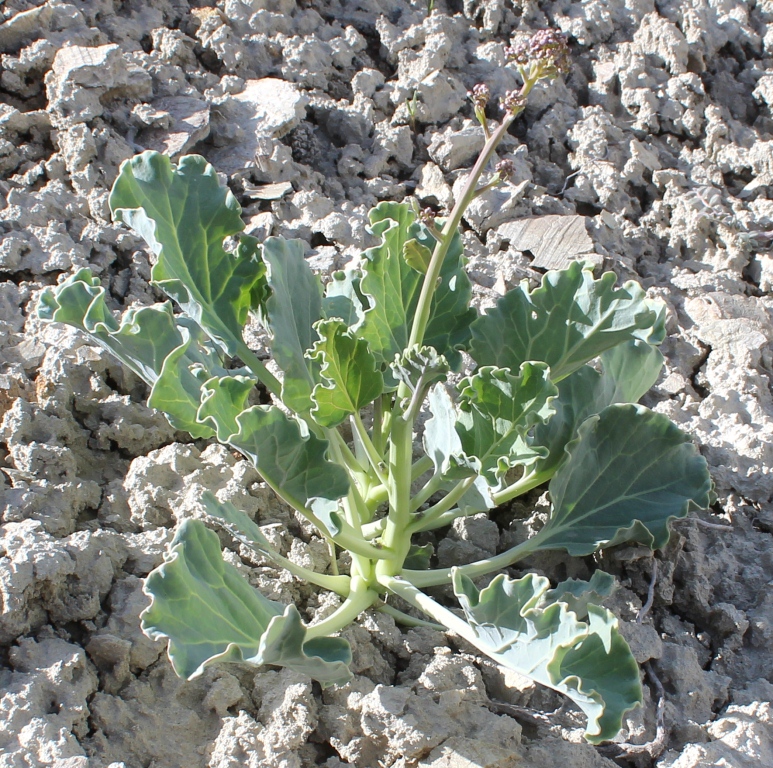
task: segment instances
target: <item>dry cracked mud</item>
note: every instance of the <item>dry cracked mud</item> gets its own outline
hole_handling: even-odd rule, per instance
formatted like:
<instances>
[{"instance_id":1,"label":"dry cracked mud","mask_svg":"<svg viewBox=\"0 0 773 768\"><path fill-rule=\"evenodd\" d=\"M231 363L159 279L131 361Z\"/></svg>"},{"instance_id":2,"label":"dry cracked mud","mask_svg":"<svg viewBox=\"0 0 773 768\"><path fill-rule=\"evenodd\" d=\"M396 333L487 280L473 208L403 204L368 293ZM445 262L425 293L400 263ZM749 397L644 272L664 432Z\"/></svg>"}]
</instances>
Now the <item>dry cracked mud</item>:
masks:
<instances>
[{"instance_id":1,"label":"dry cracked mud","mask_svg":"<svg viewBox=\"0 0 773 768\"><path fill-rule=\"evenodd\" d=\"M773 2L767 0L437 0L429 14L426 0L222 0L212 7L184 0L7 0L0 7L0 767L5 768L305 768L309 767L480 768L773 766L773 401L773 113ZM141 635L142 578L159 563L177 521L195 513L202 488L216 489L254 516L279 548L306 565L325 558L325 548L262 487L253 469L221 447L185 437L146 405L143 383L73 330L40 324L33 310L39 291L87 264L106 286L113 309L155 302L147 253L131 233L110 221L106 197L121 162L141 149L203 154L225 175L239 197L251 234L303 237L310 261L324 275L344 265L367 244L366 211L379 200L415 196L440 211L448 207L482 141L466 93L477 82L487 82L495 98L516 84L502 53L512 33L549 26L563 29L572 43L572 75L537 92L501 150L516 166L513 182L477 200L466 216L465 236L478 298L484 306L510 285L574 258L588 258L642 284L669 304L667 368L646 402L690 432L709 462L718 492L715 507L679 524L665 552L620 546L586 562L552 556L527 563L552 577L585 576L599 564L622 582L614 604L638 661L644 665L645 707L631 714L620 744L594 748L582 742L580 720L557 696L482 659L452 637L425 629L404 631L383 615L368 616L345 632L354 649L354 681L325 691L292 672L220 665L191 683L176 679L161 646ZM518 539L532 522L521 504L459 523L436 542L442 563L458 562ZM229 555L270 598L299 601L309 618L333 608L326 599L234 548ZM652 583L653 607L636 622Z\"/></svg>"}]
</instances>

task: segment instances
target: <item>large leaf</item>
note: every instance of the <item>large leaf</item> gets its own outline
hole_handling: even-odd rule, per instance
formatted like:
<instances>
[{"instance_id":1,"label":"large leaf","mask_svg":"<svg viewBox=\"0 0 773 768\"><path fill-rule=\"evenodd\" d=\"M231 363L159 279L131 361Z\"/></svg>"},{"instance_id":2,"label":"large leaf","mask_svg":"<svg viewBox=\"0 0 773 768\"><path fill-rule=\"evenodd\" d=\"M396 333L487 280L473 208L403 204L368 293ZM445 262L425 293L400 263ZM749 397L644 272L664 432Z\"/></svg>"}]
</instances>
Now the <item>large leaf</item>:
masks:
<instances>
[{"instance_id":1,"label":"large leaf","mask_svg":"<svg viewBox=\"0 0 773 768\"><path fill-rule=\"evenodd\" d=\"M360 286L370 304L359 333L365 339L379 362L390 364L407 346L424 276L404 258L406 244L413 240L423 247L434 249L435 241L427 228L415 220L415 214L407 203L382 202L370 212L371 230L382 241L379 245L366 251L363 266L364 274ZM471 285L464 269L463 248L460 236L455 234L441 269L439 281L432 301L429 321L422 343L435 348L456 369L462 360L458 349L466 347L469 337L469 327L476 314L470 307Z\"/></svg>"},{"instance_id":2,"label":"large leaf","mask_svg":"<svg viewBox=\"0 0 773 768\"><path fill-rule=\"evenodd\" d=\"M636 541L654 549L662 547L669 538L668 524L672 519L684 517L692 507L708 507L711 483L706 462L687 436L666 417L636 405L613 405L585 421L579 429L577 438L567 446L567 458L548 485L553 505L550 517L533 541L538 549L565 549L572 555L588 555L602 547L628 541Z\"/></svg>"},{"instance_id":3,"label":"large leaf","mask_svg":"<svg viewBox=\"0 0 773 768\"><path fill-rule=\"evenodd\" d=\"M217 430L218 439L231 445L247 456L268 484L297 509L312 508L316 499L332 503L321 507L334 508L333 502L348 493L349 485L345 469L326 458L328 442L305 432L305 425L275 406L254 406L245 409L250 382L244 377L216 377L206 382L199 419Z\"/></svg>"},{"instance_id":4,"label":"large leaf","mask_svg":"<svg viewBox=\"0 0 773 768\"><path fill-rule=\"evenodd\" d=\"M82 269L54 289L48 288L42 293L38 309L39 316L45 320L66 323L82 330L153 387L148 402L149 406L163 411L174 428L188 431L195 437L210 437L214 431L196 421L202 380L197 373L205 371L204 381L215 373L224 372L219 352L209 346L198 326L188 319L174 317L170 303L128 309L118 322L106 306L104 290L88 269Z\"/></svg>"},{"instance_id":5,"label":"large leaf","mask_svg":"<svg viewBox=\"0 0 773 768\"><path fill-rule=\"evenodd\" d=\"M565 270L547 272L539 288L530 292L527 280L503 296L492 309L477 319L471 326L472 338L470 354L479 365L492 365L517 370L524 361L542 361L550 366L552 379L557 382L606 350L634 338L655 342L662 340L664 333L664 304L646 298L643 289L635 282L628 282L618 289L614 287L615 275L609 271L594 281L592 271L575 261Z\"/></svg>"},{"instance_id":6,"label":"large leaf","mask_svg":"<svg viewBox=\"0 0 773 768\"><path fill-rule=\"evenodd\" d=\"M455 569L453 573L454 590L476 637L476 646L498 663L566 695L580 707L588 718L585 737L594 744L614 738L621 729L623 715L641 701L642 694L638 667L625 641L619 633L616 619L608 610L589 605L590 621L582 621L562 602L542 603L549 587L548 579L531 573L516 581L499 574L485 589L478 591L472 581Z\"/></svg>"},{"instance_id":7,"label":"large leaf","mask_svg":"<svg viewBox=\"0 0 773 768\"><path fill-rule=\"evenodd\" d=\"M303 241L272 237L263 242L263 256L268 268L268 280L272 293L266 304L269 325L272 335L272 351L274 358L284 373L282 388L282 398L285 404L297 412L307 411L311 406L311 393L315 383L311 362L305 356L319 337L313 326L322 317L322 287L319 279L311 270L304 256L304 246Z\"/></svg>"},{"instance_id":8,"label":"large leaf","mask_svg":"<svg viewBox=\"0 0 773 768\"><path fill-rule=\"evenodd\" d=\"M158 259L151 271L152 280L232 356L243 346L242 331L249 311L260 307L266 296L265 268L258 255L254 238L246 238L236 253L225 252L223 240L244 230L240 206L231 192L221 185L214 168L202 157L194 155L184 156L175 167L167 157L156 152L146 151L123 163L109 198L109 204L115 220L124 222L145 240Z\"/></svg>"},{"instance_id":9,"label":"large leaf","mask_svg":"<svg viewBox=\"0 0 773 768\"><path fill-rule=\"evenodd\" d=\"M533 426L549 417L553 412L551 401L558 391L550 380L548 367L541 363L523 363L517 376L506 369L487 367L480 368L475 375L463 380L460 385L461 402L456 428L461 441L463 454L457 461L460 465L471 467L484 476L491 486L496 486L509 468L517 465L521 461L525 433ZM534 452L527 448L527 455L530 459Z\"/></svg>"},{"instance_id":10,"label":"large leaf","mask_svg":"<svg viewBox=\"0 0 773 768\"><path fill-rule=\"evenodd\" d=\"M375 359L364 340L356 338L342 319L332 319L319 322L314 326L321 339L316 342L308 356L321 366L320 375L324 383L317 384L312 393L312 398L315 404L311 414L321 426L334 427L381 395L384 389L384 379L381 371L377 369Z\"/></svg>"},{"instance_id":11,"label":"large leaf","mask_svg":"<svg viewBox=\"0 0 773 768\"><path fill-rule=\"evenodd\" d=\"M617 346L602 354L602 372L586 364L558 384L558 397L551 403L557 412L544 423L537 426L529 444L535 449L546 448L549 454L544 457L535 456L534 470L549 477L565 459L565 447L575 437L580 424L613 403L635 403L648 391L658 378L663 362L663 356L657 348L641 340L633 340Z\"/></svg>"},{"instance_id":12,"label":"large leaf","mask_svg":"<svg viewBox=\"0 0 773 768\"><path fill-rule=\"evenodd\" d=\"M221 661L244 662L285 666L307 675L326 685L346 682L351 676L348 666L352 658L348 642L340 638L322 638L306 640L306 630L294 605L285 606L269 600L253 589L236 568L223 560L218 537L200 521L186 520L179 527L163 564L150 573L143 589L152 599L152 603L141 615L143 631L152 639L169 638L168 653L176 673L187 680L199 676L208 665Z\"/></svg>"}]
</instances>

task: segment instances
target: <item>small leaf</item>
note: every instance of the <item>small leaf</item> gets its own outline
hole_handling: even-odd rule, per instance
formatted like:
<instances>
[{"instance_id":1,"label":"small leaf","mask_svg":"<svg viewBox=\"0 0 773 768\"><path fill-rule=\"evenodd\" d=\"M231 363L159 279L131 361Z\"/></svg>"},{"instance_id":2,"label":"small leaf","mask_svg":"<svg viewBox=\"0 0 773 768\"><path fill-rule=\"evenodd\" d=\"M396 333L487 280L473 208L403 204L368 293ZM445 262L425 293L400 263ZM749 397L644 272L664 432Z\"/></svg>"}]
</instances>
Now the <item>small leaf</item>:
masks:
<instances>
[{"instance_id":1,"label":"small leaf","mask_svg":"<svg viewBox=\"0 0 773 768\"><path fill-rule=\"evenodd\" d=\"M253 464L264 479L280 496L297 509L311 509L316 500L331 502L333 509L335 501L348 493L349 484L345 469L326 458L328 442L307 433L306 425L287 415L276 406L255 406L244 409L250 383L245 377L219 377L206 382L202 406L199 415L202 422L216 429L219 441L226 442L243 453Z\"/></svg>"},{"instance_id":2,"label":"small leaf","mask_svg":"<svg viewBox=\"0 0 773 768\"><path fill-rule=\"evenodd\" d=\"M664 337L664 305L660 302L647 299L641 286L631 281L616 290L614 273L609 272L594 281L592 271L575 261L565 270L547 272L539 288L530 292L527 280L500 299L495 307L477 319L471 326L472 338L470 353L479 366L490 365L517 370L524 361L542 361L550 366L552 379L558 382L606 350L631 339L637 338L657 343Z\"/></svg>"},{"instance_id":3,"label":"small leaf","mask_svg":"<svg viewBox=\"0 0 773 768\"><path fill-rule=\"evenodd\" d=\"M322 317L322 288L318 277L313 274L304 256L303 241L272 237L263 242L263 256L268 268L268 280L272 293L266 304L269 325L272 335L272 352L275 360L285 374L282 386L282 401L296 412L306 412L311 406L311 394L315 381L310 362L305 356L319 337L312 326Z\"/></svg>"},{"instance_id":4,"label":"small leaf","mask_svg":"<svg viewBox=\"0 0 773 768\"><path fill-rule=\"evenodd\" d=\"M445 379L449 369L448 361L432 347L414 345L397 356L390 365L390 369L396 381L405 383L411 392L417 389L424 390L434 382Z\"/></svg>"},{"instance_id":5,"label":"small leaf","mask_svg":"<svg viewBox=\"0 0 773 768\"><path fill-rule=\"evenodd\" d=\"M227 253L223 246L225 238L242 232L241 208L232 193L221 185L215 170L203 157L192 155L182 157L176 167L167 157L156 152L146 151L123 163L109 198L109 203L114 219L125 223L145 240L157 258L151 272L153 282L164 291L230 355L236 355L243 344L242 331L249 311L260 307L266 297L265 268L256 251L254 238L248 238L235 253Z\"/></svg>"},{"instance_id":6,"label":"small leaf","mask_svg":"<svg viewBox=\"0 0 773 768\"><path fill-rule=\"evenodd\" d=\"M480 368L474 376L460 382L460 411L456 428L462 444L463 454L457 461L461 466L468 466L483 474L491 486L496 486L509 468L520 463L526 431L553 413L551 401L557 393L556 387L550 382L548 367L541 363L524 363L516 377L507 370L490 367ZM534 452L528 448L526 456L531 457Z\"/></svg>"},{"instance_id":7,"label":"small leaf","mask_svg":"<svg viewBox=\"0 0 773 768\"><path fill-rule=\"evenodd\" d=\"M541 604L543 608L552 603L560 602L566 604L567 608L575 613L579 619L584 619L588 614L588 604L600 605L604 600L612 595L617 588L616 579L611 575L602 571L595 571L588 582L571 578L559 583L556 588L548 590L544 595Z\"/></svg>"},{"instance_id":8,"label":"small leaf","mask_svg":"<svg viewBox=\"0 0 773 768\"><path fill-rule=\"evenodd\" d=\"M599 548L627 541L636 541L654 549L664 546L669 537L668 523L673 519L685 517L691 508L708 506L711 483L706 462L687 436L666 417L636 405L613 405L585 421L579 429L577 438L567 446L567 458L548 485L553 504L549 520L536 536L538 550L565 549L571 554L581 556L591 554Z\"/></svg>"},{"instance_id":9,"label":"small leaf","mask_svg":"<svg viewBox=\"0 0 773 768\"><path fill-rule=\"evenodd\" d=\"M343 320L350 329L359 326L363 320L366 304L364 298L361 294L359 289L361 278L361 272L356 269L348 269L333 273L330 280L325 287L325 294L322 301L322 316L326 319L339 318Z\"/></svg>"},{"instance_id":10,"label":"small leaf","mask_svg":"<svg viewBox=\"0 0 773 768\"><path fill-rule=\"evenodd\" d=\"M152 599L152 603L141 615L143 631L153 639L169 638L169 658L177 674L187 679L199 676L208 665L221 661L244 662L285 666L312 677L324 685L343 683L352 677L347 665L352 661L348 642L340 638L325 638L306 640L306 632L295 605L285 606L267 599L251 587L236 568L223 560L217 535L198 520L186 520L180 526L171 544L164 563L148 575L144 590Z\"/></svg>"},{"instance_id":11,"label":"small leaf","mask_svg":"<svg viewBox=\"0 0 773 768\"><path fill-rule=\"evenodd\" d=\"M434 554L434 546L430 543L421 546L412 544L404 562L404 568L414 570L425 570L429 569L432 555Z\"/></svg>"},{"instance_id":12,"label":"small leaf","mask_svg":"<svg viewBox=\"0 0 773 768\"><path fill-rule=\"evenodd\" d=\"M614 738L621 729L624 714L642 701L642 694L638 667L627 644L618 631L616 618L609 612L596 606L589 606L590 619L588 623L582 621L562 603L541 604L550 584L546 578L531 573L516 581L499 574L485 589L478 591L472 581L454 568L453 587L468 620L478 639L476 645L498 663L568 696L582 709L588 719L585 736L592 744Z\"/></svg>"},{"instance_id":13,"label":"small leaf","mask_svg":"<svg viewBox=\"0 0 773 768\"><path fill-rule=\"evenodd\" d=\"M644 341L636 339L611 348L601 355L604 389L609 391L606 405L617 403L636 403L657 381L664 363L664 357L658 348Z\"/></svg>"},{"instance_id":14,"label":"small leaf","mask_svg":"<svg viewBox=\"0 0 773 768\"><path fill-rule=\"evenodd\" d=\"M432 417L426 422L423 440L426 454L433 460L435 471L448 481L454 481L477 474L470 463L461 459L463 452L462 442L456 429L459 413L452 401L445 386L439 384L430 389L428 397L429 407ZM486 511L496 506L488 482L484 476L477 476L473 484L456 504L468 514L480 511Z\"/></svg>"},{"instance_id":15,"label":"small leaf","mask_svg":"<svg viewBox=\"0 0 773 768\"><path fill-rule=\"evenodd\" d=\"M425 226L417 222L415 214L407 203L382 202L370 212L371 228L375 236L382 239L379 245L366 251L364 255L361 289L369 303L359 335L367 341L373 354L380 363L390 364L407 346L424 276L409 265L403 256L406 243L412 240L432 251L436 242ZM455 234L445 258L430 309L430 316L423 343L436 349L456 370L462 362L458 349L466 347L469 337L469 326L476 314L470 307L471 285L464 268L463 249L460 236Z\"/></svg>"},{"instance_id":16,"label":"small leaf","mask_svg":"<svg viewBox=\"0 0 773 768\"><path fill-rule=\"evenodd\" d=\"M315 404L312 413L315 420L324 427L334 427L381 395L384 389L384 379L365 341L357 338L348 329L344 321L337 319L316 322L315 329L321 340L316 342L308 356L321 366L320 375L324 382L316 385L312 393L312 398Z\"/></svg>"},{"instance_id":17,"label":"small leaf","mask_svg":"<svg viewBox=\"0 0 773 768\"><path fill-rule=\"evenodd\" d=\"M432 250L414 238L406 242L403 247L403 256L407 264L416 271L426 275L432 255Z\"/></svg>"},{"instance_id":18,"label":"small leaf","mask_svg":"<svg viewBox=\"0 0 773 768\"><path fill-rule=\"evenodd\" d=\"M169 353L165 359L159 376L152 388L148 400L148 406L164 412L172 427L189 432L195 438L208 438L214 434L212 429L198 421L197 416L202 394L202 384L214 374L225 374L219 349L204 334L201 328L188 318L177 317L178 327L184 340L181 346Z\"/></svg>"},{"instance_id":19,"label":"small leaf","mask_svg":"<svg viewBox=\"0 0 773 768\"><path fill-rule=\"evenodd\" d=\"M462 456L463 451L462 442L456 429L456 423L459 417L459 413L445 386L438 384L430 389L428 396L429 409L432 415L425 425L423 441L426 454L432 459L436 473L446 477L459 479L474 474L474 469L461 467L452 457Z\"/></svg>"}]
</instances>

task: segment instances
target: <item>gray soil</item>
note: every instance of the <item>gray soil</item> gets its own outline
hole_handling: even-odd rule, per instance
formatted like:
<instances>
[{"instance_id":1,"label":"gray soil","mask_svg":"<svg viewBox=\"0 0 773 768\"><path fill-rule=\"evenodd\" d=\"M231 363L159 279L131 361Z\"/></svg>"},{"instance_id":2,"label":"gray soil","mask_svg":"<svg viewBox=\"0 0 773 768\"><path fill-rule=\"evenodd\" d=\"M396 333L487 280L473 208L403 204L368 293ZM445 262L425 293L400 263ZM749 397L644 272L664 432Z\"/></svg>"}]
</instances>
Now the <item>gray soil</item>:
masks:
<instances>
[{"instance_id":1,"label":"gray soil","mask_svg":"<svg viewBox=\"0 0 773 768\"><path fill-rule=\"evenodd\" d=\"M207 9L181 0L7 0L0 8L0 603L0 762L1 768L216 768L397 767L672 768L773 766L773 396L773 300L773 1L755 0L439 0L429 16L425 0L224 0ZM583 743L581 718L557 696L479 657L453 636L426 630L403 630L382 614L368 615L345 633L354 649L354 681L326 690L289 671L219 665L191 683L175 678L162 646L141 635L142 579L160 562L177 520L198 514L201 489L211 488L255 516L278 547L302 564L324 564L325 546L265 490L251 466L222 447L176 433L161 415L145 407L146 386L75 331L38 322L32 309L41 290L87 264L104 283L114 310L161 300L150 286L148 253L133 235L110 221L106 197L122 160L143 149L203 154L229 179L253 234L301 237L309 244L308 261L325 276L369 245L365 214L378 201L415 195L439 211L446 209L482 141L465 93L485 81L496 98L516 85L516 76L503 67L503 48L513 33L557 26L571 38L573 69L567 80L540 87L500 153L515 163L514 182L476 201L465 222L471 274L482 306L518 281L579 256L638 280L669 305L666 371L646 402L692 435L711 466L718 498L713 508L679 524L665 552L623 546L582 561L551 555L526 564L553 578L588 575L597 565L615 574L623 586L611 602L643 670L645 705L631 714L619 744L595 748ZM441 565L466 561L520 539L540 517L522 504L454 526L435 541ZM262 563L224 537L228 555L269 598L299 602L309 620L329 612L336 604ZM641 612L654 583L652 607Z\"/></svg>"}]
</instances>

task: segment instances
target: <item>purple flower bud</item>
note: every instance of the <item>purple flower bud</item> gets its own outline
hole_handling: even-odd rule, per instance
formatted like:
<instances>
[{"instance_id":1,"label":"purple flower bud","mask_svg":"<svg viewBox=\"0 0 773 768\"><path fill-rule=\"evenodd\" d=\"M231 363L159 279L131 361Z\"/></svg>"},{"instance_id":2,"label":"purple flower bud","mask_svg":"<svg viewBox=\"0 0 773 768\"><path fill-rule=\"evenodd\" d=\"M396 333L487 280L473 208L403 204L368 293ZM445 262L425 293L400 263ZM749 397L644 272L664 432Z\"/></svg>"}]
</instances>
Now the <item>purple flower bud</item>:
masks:
<instances>
[{"instance_id":1,"label":"purple flower bud","mask_svg":"<svg viewBox=\"0 0 773 768\"><path fill-rule=\"evenodd\" d=\"M522 41L505 47L504 52L506 59L508 63L514 63L520 65L526 65L529 60L529 53L527 44Z\"/></svg>"},{"instance_id":2,"label":"purple flower bud","mask_svg":"<svg viewBox=\"0 0 773 768\"><path fill-rule=\"evenodd\" d=\"M514 114L518 114L525 107L526 99L519 91L508 91L500 101L502 110Z\"/></svg>"},{"instance_id":3,"label":"purple flower bud","mask_svg":"<svg viewBox=\"0 0 773 768\"><path fill-rule=\"evenodd\" d=\"M476 84L468 94L476 110L483 110L488 102L490 95L490 88L485 84Z\"/></svg>"},{"instance_id":4,"label":"purple flower bud","mask_svg":"<svg viewBox=\"0 0 773 768\"><path fill-rule=\"evenodd\" d=\"M569 51L566 38L563 34L553 29L544 29L536 32L527 40L520 40L505 48L505 55L508 62L523 66L532 65L536 70L535 74L540 79L545 78L552 79L561 74L567 74L570 69Z\"/></svg>"},{"instance_id":5,"label":"purple flower bud","mask_svg":"<svg viewBox=\"0 0 773 768\"><path fill-rule=\"evenodd\" d=\"M501 180L509 180L513 176L515 169L513 162L509 159L503 159L496 164L495 169Z\"/></svg>"},{"instance_id":6,"label":"purple flower bud","mask_svg":"<svg viewBox=\"0 0 773 768\"><path fill-rule=\"evenodd\" d=\"M432 208L428 207L425 207L418 212L419 221L427 225L433 225L436 215Z\"/></svg>"}]
</instances>

